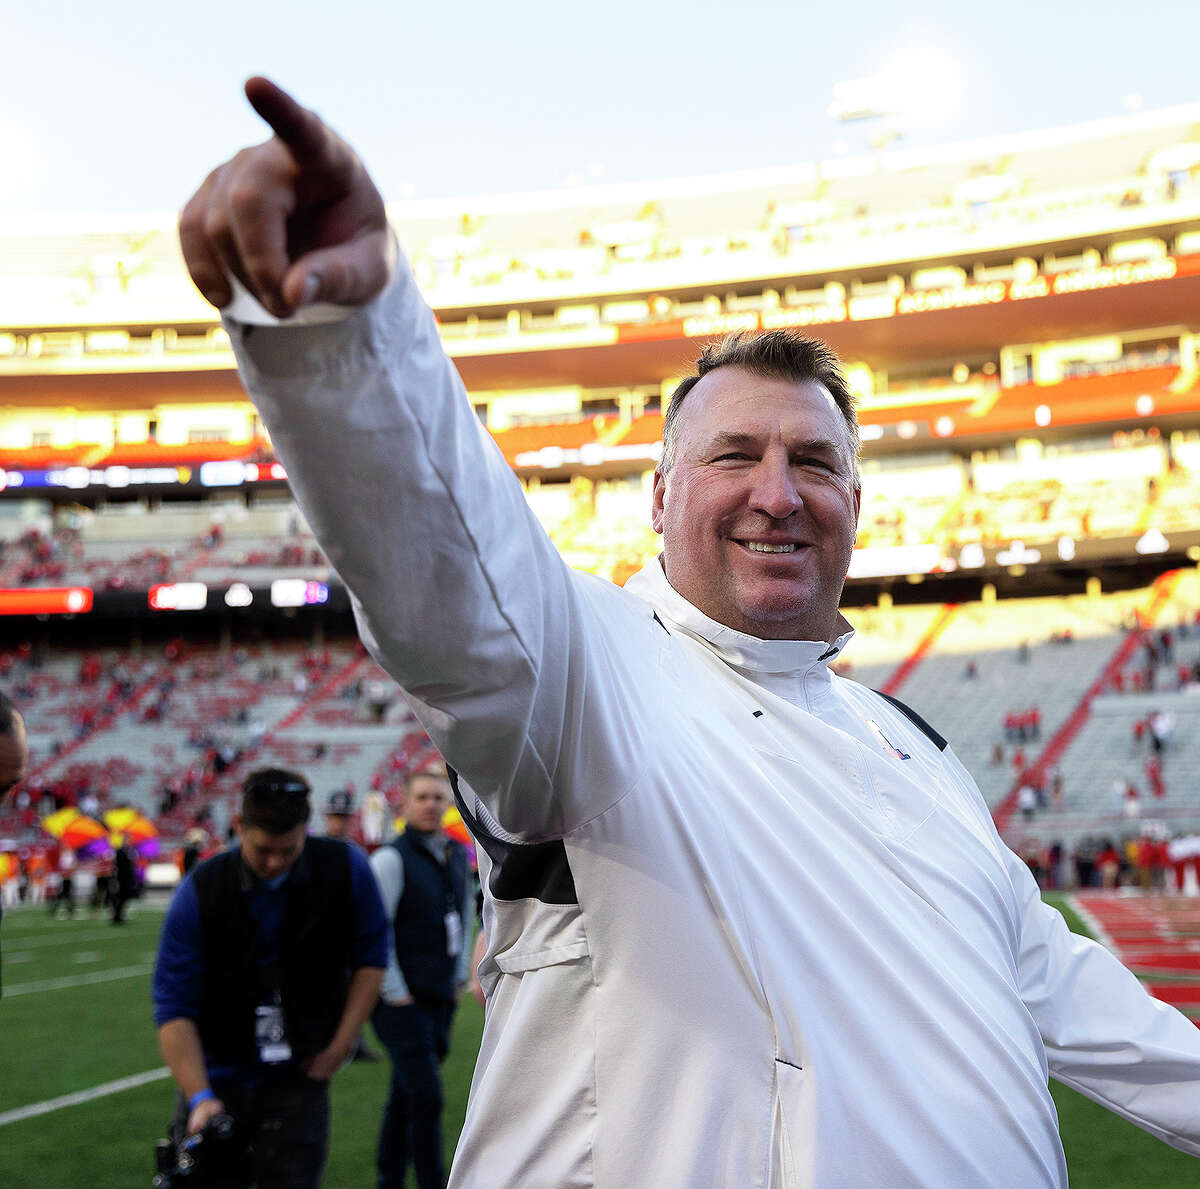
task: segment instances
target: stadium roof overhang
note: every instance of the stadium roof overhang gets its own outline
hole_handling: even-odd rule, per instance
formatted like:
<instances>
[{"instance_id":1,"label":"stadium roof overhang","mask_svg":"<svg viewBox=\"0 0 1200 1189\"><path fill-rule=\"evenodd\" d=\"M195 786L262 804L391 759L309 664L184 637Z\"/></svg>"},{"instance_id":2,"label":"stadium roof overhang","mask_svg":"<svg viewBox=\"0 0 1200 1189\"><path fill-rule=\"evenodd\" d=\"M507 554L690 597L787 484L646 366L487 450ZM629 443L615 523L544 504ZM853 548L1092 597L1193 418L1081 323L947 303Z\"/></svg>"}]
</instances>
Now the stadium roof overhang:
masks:
<instances>
[{"instance_id":1,"label":"stadium roof overhang","mask_svg":"<svg viewBox=\"0 0 1200 1189\"><path fill-rule=\"evenodd\" d=\"M1200 327L1200 277L1199 273L1125 286L981 305L910 313L814 326L808 332L829 342L845 360L861 361L880 371L901 363L978 356L994 357L1004 345L1077 338L1181 323ZM654 383L686 373L702 342L718 335L714 333L685 335L546 350L490 353L456 358L456 364L468 388L491 390L578 383L586 387Z\"/></svg>"}]
</instances>

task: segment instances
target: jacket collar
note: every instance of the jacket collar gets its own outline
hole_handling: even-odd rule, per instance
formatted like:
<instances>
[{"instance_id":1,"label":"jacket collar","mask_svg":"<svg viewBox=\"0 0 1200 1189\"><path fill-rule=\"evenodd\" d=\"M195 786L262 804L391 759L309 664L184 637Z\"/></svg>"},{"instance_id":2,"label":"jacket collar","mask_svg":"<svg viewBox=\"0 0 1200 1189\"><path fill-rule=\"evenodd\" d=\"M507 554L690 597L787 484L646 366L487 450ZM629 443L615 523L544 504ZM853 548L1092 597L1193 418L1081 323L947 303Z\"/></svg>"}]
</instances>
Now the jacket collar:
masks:
<instances>
[{"instance_id":1,"label":"jacket collar","mask_svg":"<svg viewBox=\"0 0 1200 1189\"><path fill-rule=\"evenodd\" d=\"M833 642L796 640L766 640L743 633L719 623L702 613L672 587L666 577L659 558L654 558L626 582L625 589L650 605L669 629L698 640L728 664L748 674L798 675L816 668L826 668L837 657L854 634L852 627L839 611L836 626L838 635Z\"/></svg>"}]
</instances>

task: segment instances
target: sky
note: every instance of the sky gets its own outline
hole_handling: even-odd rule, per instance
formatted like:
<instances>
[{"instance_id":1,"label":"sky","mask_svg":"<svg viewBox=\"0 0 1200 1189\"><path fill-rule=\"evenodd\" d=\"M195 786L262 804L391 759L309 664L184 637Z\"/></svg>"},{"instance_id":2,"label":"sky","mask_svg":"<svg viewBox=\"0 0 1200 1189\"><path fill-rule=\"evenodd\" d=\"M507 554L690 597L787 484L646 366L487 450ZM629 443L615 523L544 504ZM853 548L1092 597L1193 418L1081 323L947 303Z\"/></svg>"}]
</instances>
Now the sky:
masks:
<instances>
[{"instance_id":1,"label":"sky","mask_svg":"<svg viewBox=\"0 0 1200 1189\"><path fill-rule=\"evenodd\" d=\"M912 110L894 118L903 145L918 147L1200 101L1195 55L1200 31L1194 0L1008 0L984 5L953 0L867 0L816 6L800 0L524 0L423 4L402 0L205 0L204 4L170 5L157 0L45 0L6 7L0 102L0 216L161 214L176 210L211 168L266 133L240 92L245 77L265 72L323 115L358 149L389 201L514 192L677 177L792 164L865 150L880 121L842 125L828 113L838 83L883 75Z\"/></svg>"}]
</instances>

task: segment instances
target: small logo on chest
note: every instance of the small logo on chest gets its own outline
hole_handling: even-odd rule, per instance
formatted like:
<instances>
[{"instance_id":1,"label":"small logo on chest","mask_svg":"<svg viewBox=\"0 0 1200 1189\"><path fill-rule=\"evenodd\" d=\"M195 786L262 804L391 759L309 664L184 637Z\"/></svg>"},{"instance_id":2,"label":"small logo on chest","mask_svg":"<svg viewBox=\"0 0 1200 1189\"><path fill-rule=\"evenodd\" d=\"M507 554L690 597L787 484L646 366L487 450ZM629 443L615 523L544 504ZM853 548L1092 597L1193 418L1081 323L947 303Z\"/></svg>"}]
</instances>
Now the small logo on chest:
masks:
<instances>
[{"instance_id":1,"label":"small logo on chest","mask_svg":"<svg viewBox=\"0 0 1200 1189\"><path fill-rule=\"evenodd\" d=\"M893 745L876 722L868 718L867 723L883 745L888 754L901 760L907 760L911 758L910 754Z\"/></svg>"}]
</instances>

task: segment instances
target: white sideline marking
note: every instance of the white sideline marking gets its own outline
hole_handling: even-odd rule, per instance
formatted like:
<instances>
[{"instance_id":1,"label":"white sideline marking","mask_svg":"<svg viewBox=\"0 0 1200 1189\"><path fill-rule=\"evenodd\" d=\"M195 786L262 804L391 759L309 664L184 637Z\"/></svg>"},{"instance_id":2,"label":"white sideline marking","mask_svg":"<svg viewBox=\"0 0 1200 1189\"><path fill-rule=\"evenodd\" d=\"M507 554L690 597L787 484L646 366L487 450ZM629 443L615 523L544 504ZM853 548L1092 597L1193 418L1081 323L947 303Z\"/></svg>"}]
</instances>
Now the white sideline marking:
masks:
<instances>
[{"instance_id":1,"label":"white sideline marking","mask_svg":"<svg viewBox=\"0 0 1200 1189\"><path fill-rule=\"evenodd\" d=\"M37 936L27 939L11 936L6 930L0 937L16 948L23 950L29 950L67 944L73 945L79 943L113 939L113 931L101 932L55 936Z\"/></svg>"},{"instance_id":2,"label":"white sideline marking","mask_svg":"<svg viewBox=\"0 0 1200 1189\"><path fill-rule=\"evenodd\" d=\"M153 969L153 963L101 971L79 975L4 986L3 993L5 997L37 993L135 977L151 973Z\"/></svg>"},{"instance_id":3,"label":"white sideline marking","mask_svg":"<svg viewBox=\"0 0 1200 1189\"><path fill-rule=\"evenodd\" d=\"M0 1126L49 1113L164 1079L170 1076L167 1067L160 1068L133 1075L56 1098L14 1109L0 1114Z\"/></svg>"},{"instance_id":4,"label":"white sideline marking","mask_svg":"<svg viewBox=\"0 0 1200 1189\"><path fill-rule=\"evenodd\" d=\"M1084 922L1091 931L1093 938L1115 955L1118 955L1118 947L1098 918L1083 906L1075 894L1071 894L1066 897L1068 903L1073 910Z\"/></svg>"},{"instance_id":5,"label":"white sideline marking","mask_svg":"<svg viewBox=\"0 0 1200 1189\"><path fill-rule=\"evenodd\" d=\"M87 964L100 961L103 955L97 951L82 951L72 955L71 960L73 964Z\"/></svg>"}]
</instances>

